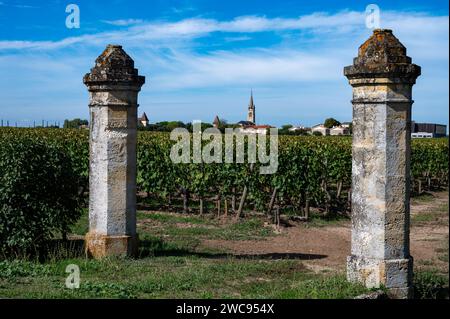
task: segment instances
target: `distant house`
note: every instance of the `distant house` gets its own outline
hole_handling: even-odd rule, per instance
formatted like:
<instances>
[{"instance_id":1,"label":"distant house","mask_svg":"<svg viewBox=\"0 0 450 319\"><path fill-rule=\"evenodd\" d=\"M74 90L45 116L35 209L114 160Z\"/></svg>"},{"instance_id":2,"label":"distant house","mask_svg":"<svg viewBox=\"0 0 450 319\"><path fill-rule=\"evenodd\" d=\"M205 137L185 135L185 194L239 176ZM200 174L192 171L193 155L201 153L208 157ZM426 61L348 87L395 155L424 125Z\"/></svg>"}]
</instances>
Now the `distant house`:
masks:
<instances>
[{"instance_id":1,"label":"distant house","mask_svg":"<svg viewBox=\"0 0 450 319\"><path fill-rule=\"evenodd\" d=\"M239 121L237 124L242 127L255 125L256 124L250 121Z\"/></svg>"},{"instance_id":2,"label":"distant house","mask_svg":"<svg viewBox=\"0 0 450 319\"><path fill-rule=\"evenodd\" d=\"M447 134L447 129L446 125L431 123L417 123L413 121L412 120L411 127L411 137L414 138L418 138L441 137L445 137Z\"/></svg>"},{"instance_id":3,"label":"distant house","mask_svg":"<svg viewBox=\"0 0 450 319\"><path fill-rule=\"evenodd\" d=\"M348 128L349 129L352 123L353 122L342 122L340 126L344 128Z\"/></svg>"},{"instance_id":4,"label":"distant house","mask_svg":"<svg viewBox=\"0 0 450 319\"><path fill-rule=\"evenodd\" d=\"M238 128L240 133L245 134L259 134L266 135L268 130L269 129L273 127L269 125L242 125L242 126Z\"/></svg>"},{"instance_id":5,"label":"distant house","mask_svg":"<svg viewBox=\"0 0 450 319\"><path fill-rule=\"evenodd\" d=\"M301 126L294 126L290 128L287 130L293 132L298 131L302 131L300 130L307 131L308 129L308 128Z\"/></svg>"},{"instance_id":6,"label":"distant house","mask_svg":"<svg viewBox=\"0 0 450 319\"><path fill-rule=\"evenodd\" d=\"M315 132L320 132L322 135L327 136L325 135L330 135L330 129L325 127L323 124L317 124L311 128L311 133L313 134Z\"/></svg>"},{"instance_id":7,"label":"distant house","mask_svg":"<svg viewBox=\"0 0 450 319\"><path fill-rule=\"evenodd\" d=\"M334 136L343 135L350 135L350 131L349 126L345 125L347 124L331 127L333 128L328 128L326 127L322 124L317 124L311 128L311 133L318 132L325 136L330 135Z\"/></svg>"},{"instance_id":8,"label":"distant house","mask_svg":"<svg viewBox=\"0 0 450 319\"><path fill-rule=\"evenodd\" d=\"M412 133L411 136L413 138L433 138L433 133L421 132L415 132L417 133Z\"/></svg>"},{"instance_id":9,"label":"distant house","mask_svg":"<svg viewBox=\"0 0 450 319\"><path fill-rule=\"evenodd\" d=\"M147 127L149 123L149 120L145 112L144 112L140 118L138 118L138 124L143 125L141 126Z\"/></svg>"},{"instance_id":10,"label":"distant house","mask_svg":"<svg viewBox=\"0 0 450 319\"><path fill-rule=\"evenodd\" d=\"M349 135L350 133L350 131L348 127L343 127L342 125L340 126L336 126L332 128L328 131L331 133L329 134L334 136L339 135Z\"/></svg>"}]
</instances>

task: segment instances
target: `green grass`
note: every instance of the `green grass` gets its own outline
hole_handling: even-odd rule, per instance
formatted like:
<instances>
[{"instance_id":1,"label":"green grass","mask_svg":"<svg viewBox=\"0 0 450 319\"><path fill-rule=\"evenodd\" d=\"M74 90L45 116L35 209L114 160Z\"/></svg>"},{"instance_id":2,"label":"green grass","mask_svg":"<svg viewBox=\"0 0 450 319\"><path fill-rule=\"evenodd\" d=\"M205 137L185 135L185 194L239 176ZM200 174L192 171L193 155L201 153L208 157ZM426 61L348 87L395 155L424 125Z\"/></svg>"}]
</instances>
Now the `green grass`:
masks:
<instances>
[{"instance_id":1,"label":"green grass","mask_svg":"<svg viewBox=\"0 0 450 319\"><path fill-rule=\"evenodd\" d=\"M264 218L252 217L237 222L218 220L209 215L204 216L147 212L138 212L138 229L140 240L139 256L135 259L123 258L106 258L102 260L86 259L82 250L76 245L64 245L57 241L44 262L32 260L0 260L0 296L7 298L316 298L320 299L333 298L351 298L369 291L362 285L348 283L343 274L332 272L314 273L305 267L301 259L272 259L268 256L232 255L225 250L205 248L199 244L205 239L238 240L256 239L263 240L275 235L271 227L264 226ZM441 297L448 285L448 278L428 269L417 272L415 284L421 298L430 298ZM65 288L66 266L70 264L77 264L80 268L81 281L79 290ZM88 218L86 210L78 223L72 227L73 234L84 235L88 228ZM319 227L341 222L341 219L323 221L313 215L312 220L306 224L312 227ZM446 247L438 248L439 257L448 260L448 243Z\"/></svg>"},{"instance_id":2,"label":"green grass","mask_svg":"<svg viewBox=\"0 0 450 319\"><path fill-rule=\"evenodd\" d=\"M448 216L449 207L447 202L446 202L431 210L426 210L422 212L412 215L412 223L414 224L430 223L430 222L434 223L438 222L439 223L447 224L449 222L443 219L447 214ZM426 202L429 202L433 200L433 199L429 200L426 200Z\"/></svg>"},{"instance_id":3,"label":"green grass","mask_svg":"<svg viewBox=\"0 0 450 319\"><path fill-rule=\"evenodd\" d=\"M307 223L305 223L305 226L310 227L324 227L332 225L338 226L346 223L350 220L348 217L340 216L335 216L328 218L324 218L323 216L316 214L311 214L311 215Z\"/></svg>"},{"instance_id":4,"label":"green grass","mask_svg":"<svg viewBox=\"0 0 450 319\"><path fill-rule=\"evenodd\" d=\"M448 274L447 276L440 274L438 270L433 269L427 270L417 271L414 275L414 294L416 299L432 299L449 298L449 285Z\"/></svg>"},{"instance_id":5,"label":"green grass","mask_svg":"<svg viewBox=\"0 0 450 319\"><path fill-rule=\"evenodd\" d=\"M139 212L138 217L138 221L145 222L145 220L155 221L157 223L151 223L151 232L159 236L185 240L204 239L242 240L256 240L265 238L274 235L272 228L264 226L264 219L254 217L245 219L235 222L232 218L228 221L221 221L204 216L202 217L198 216L175 214L153 213Z\"/></svg>"},{"instance_id":6,"label":"green grass","mask_svg":"<svg viewBox=\"0 0 450 319\"><path fill-rule=\"evenodd\" d=\"M180 214L166 213L154 212L148 213L150 212L139 211L137 214L137 220L148 219L158 221L164 223L168 223L172 224L177 223L189 223L199 225L209 224L214 225L217 223L213 219L206 217L195 216L189 215L184 216Z\"/></svg>"},{"instance_id":7,"label":"green grass","mask_svg":"<svg viewBox=\"0 0 450 319\"><path fill-rule=\"evenodd\" d=\"M6 298L171 298L350 298L367 291L364 287L348 283L343 276L330 276L313 274L305 269L298 260L270 260L223 258L209 258L189 255L187 256L155 256L135 260L129 259L107 259L98 261L79 258L44 264L20 261L3 262L2 267L10 270L0 277L0 295ZM81 278L80 289L65 289L64 282L66 277L65 268L68 264L77 264L80 268Z\"/></svg>"},{"instance_id":8,"label":"green grass","mask_svg":"<svg viewBox=\"0 0 450 319\"><path fill-rule=\"evenodd\" d=\"M235 222L231 217L229 221L223 222L219 221L208 216L198 216L177 214L171 213L147 212L139 211L137 214L137 221L143 223L150 221L151 232L145 224L139 232L144 234L147 232L163 237L170 237L176 239L184 239L198 242L196 239L248 240L255 239L262 239L274 235L272 228L264 226L264 220L259 218L248 218ZM83 235L88 231L88 215L86 210L82 217L72 228L72 234Z\"/></svg>"},{"instance_id":9,"label":"green grass","mask_svg":"<svg viewBox=\"0 0 450 319\"><path fill-rule=\"evenodd\" d=\"M449 240L448 235L447 237L443 242L442 247L437 248L436 251L438 254L438 259L444 262L448 263L449 261Z\"/></svg>"},{"instance_id":10,"label":"green grass","mask_svg":"<svg viewBox=\"0 0 450 319\"><path fill-rule=\"evenodd\" d=\"M432 201L434 198L433 194L425 192L419 195L415 195L412 199L413 202L422 203L424 203Z\"/></svg>"},{"instance_id":11,"label":"green grass","mask_svg":"<svg viewBox=\"0 0 450 319\"><path fill-rule=\"evenodd\" d=\"M139 213L138 219L140 223L139 233L140 239L139 255L136 259L122 258L108 258L101 260L85 259L82 250L76 250L74 246L56 245L45 262L17 260L5 260L0 262L0 296L7 298L351 298L367 291L363 286L348 283L343 276L329 273L316 274L306 269L300 259L274 259L270 256L234 255L218 249L209 249L199 246L201 239L212 238L227 240L234 239L263 239L273 235L271 228L264 227L262 219L252 218L228 223L205 217L177 214ZM69 289L65 287L66 267L69 263L79 265L81 281L79 289ZM86 231L87 218L86 214L72 230L81 235Z\"/></svg>"},{"instance_id":12,"label":"green grass","mask_svg":"<svg viewBox=\"0 0 450 319\"><path fill-rule=\"evenodd\" d=\"M414 223L423 223L437 221L439 218L439 216L434 213L430 212L422 212L424 213L420 213L413 216L412 221Z\"/></svg>"}]
</instances>

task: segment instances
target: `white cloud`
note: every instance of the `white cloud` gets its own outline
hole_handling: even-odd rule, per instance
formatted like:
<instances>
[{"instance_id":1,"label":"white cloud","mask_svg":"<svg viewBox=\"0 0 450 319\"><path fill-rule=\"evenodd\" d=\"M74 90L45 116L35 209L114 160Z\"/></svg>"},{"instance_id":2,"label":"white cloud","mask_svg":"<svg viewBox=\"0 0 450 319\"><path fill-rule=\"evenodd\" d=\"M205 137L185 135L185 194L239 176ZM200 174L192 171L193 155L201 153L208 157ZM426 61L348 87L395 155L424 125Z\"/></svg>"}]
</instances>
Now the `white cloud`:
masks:
<instances>
[{"instance_id":1,"label":"white cloud","mask_svg":"<svg viewBox=\"0 0 450 319\"><path fill-rule=\"evenodd\" d=\"M180 7L182 8L173 7L172 6L171 11L176 14L181 14L187 12L193 11L197 10L193 7L191 6L187 6L189 7Z\"/></svg>"},{"instance_id":2,"label":"white cloud","mask_svg":"<svg viewBox=\"0 0 450 319\"><path fill-rule=\"evenodd\" d=\"M174 22L146 22L139 19L114 20L104 22L117 26L126 26L126 29L71 37L56 41L0 41L0 51L11 50L54 50L77 45L103 46L109 43L121 43L129 47L190 47L193 40L200 37L208 36L215 32L243 34L247 35L234 37L237 40L245 40L249 33L269 31L277 32L288 37L288 31L305 31L315 35L314 41L318 42L319 36L326 41L333 38L339 38L347 39L354 35L360 34L366 30L364 24L364 13L351 11L345 11L336 14L316 13L305 15L295 19L279 18L269 18L262 16L245 16L226 21L220 21L212 19L192 18ZM403 41L408 41L409 46L427 48L438 42L443 42L448 45L448 41L442 40L448 33L448 16L433 16L417 13L382 12L381 21L382 27L389 27L394 29L394 33ZM448 46L447 50L429 50L423 53L433 56L442 55L448 52ZM224 41L232 41L233 37L228 36ZM303 38L302 41L311 41Z\"/></svg>"},{"instance_id":3,"label":"white cloud","mask_svg":"<svg viewBox=\"0 0 450 319\"><path fill-rule=\"evenodd\" d=\"M55 105L51 100L51 92L59 92L80 104L80 109L86 111L83 102L86 97L80 94L85 91L80 79L92 66L95 59L107 43L120 43L135 61L140 73L147 76L147 83L141 95L143 105L154 104L154 95L160 94L159 101L165 101L170 97L178 95L180 101L195 104L199 97L186 98L186 92L202 90L217 90L226 103L235 103L223 93L224 87L231 91L249 87L264 88L268 95L285 90L287 95L274 103L288 104L292 101L289 111L313 115L333 112L341 105L349 105L350 89L342 72L343 66L350 64L357 53L357 48L371 33L365 26L365 18L362 12L345 11L336 14L316 13L293 19L258 16L239 17L226 21L211 19L193 18L172 22L157 21L149 22L134 19L107 21L112 25L124 28L112 31L66 38L56 41L0 41L0 68L6 75L0 83L5 90L5 101L12 105ZM423 73L415 92L415 110L420 110L420 105L427 104L426 108L439 105L441 100L448 101L448 89L443 88L448 82L448 17L408 12L381 12L381 27L392 28L395 34L407 48L413 62L422 66ZM226 113L229 108L219 103L223 109L210 110L205 99L189 110L176 110L181 113L198 114L209 112ZM252 40L250 48L246 42L245 49L239 49L239 42L258 37L257 32L272 32L276 43L269 45ZM232 48L224 51L197 39L208 36L216 42L235 42ZM173 110L164 106L156 110L162 118L171 119ZM284 116L268 105L266 114L267 118ZM43 92L43 86L48 96L36 97ZM20 93L25 85L28 93ZM432 96L439 96L439 100L431 100ZM309 105L311 109L300 109ZM221 37L213 37L220 32Z\"/></svg>"},{"instance_id":4,"label":"white cloud","mask_svg":"<svg viewBox=\"0 0 450 319\"><path fill-rule=\"evenodd\" d=\"M283 84L308 81L332 81L341 77L342 61L337 58L308 54L292 50L268 50L261 49L235 53L229 52L218 52L205 56L189 53L178 53L174 56L168 58L170 62L161 73L156 74L153 78L154 85L159 89L171 89L202 88L222 86L239 86Z\"/></svg>"},{"instance_id":5,"label":"white cloud","mask_svg":"<svg viewBox=\"0 0 450 319\"><path fill-rule=\"evenodd\" d=\"M127 26L141 24L145 21L141 19L120 19L118 20L102 20L104 23L116 26Z\"/></svg>"},{"instance_id":6,"label":"white cloud","mask_svg":"<svg viewBox=\"0 0 450 319\"><path fill-rule=\"evenodd\" d=\"M234 42L247 41L252 39L251 37L247 36L238 36L236 37L226 37L223 39L227 42Z\"/></svg>"},{"instance_id":7,"label":"white cloud","mask_svg":"<svg viewBox=\"0 0 450 319\"><path fill-rule=\"evenodd\" d=\"M16 8L27 9L31 9L40 8L36 6L35 6L20 4L11 4L9 5L3 2L0 2L0 6L8 6Z\"/></svg>"},{"instance_id":8,"label":"white cloud","mask_svg":"<svg viewBox=\"0 0 450 319\"><path fill-rule=\"evenodd\" d=\"M39 7L28 5L13 5L14 7L19 8L29 9L32 8L37 8Z\"/></svg>"},{"instance_id":9,"label":"white cloud","mask_svg":"<svg viewBox=\"0 0 450 319\"><path fill-rule=\"evenodd\" d=\"M315 29L315 31L328 30L340 28L351 25L355 27L363 24L364 21L362 13L352 12L343 12L332 15L320 13L303 16L297 19L268 18L256 16L248 16L238 17L229 21L219 21L214 19L190 18L175 22L144 22L137 20L123 20L107 21L111 24L122 26L127 25L127 23L134 24L127 29L122 31L105 32L54 41L0 41L0 50L11 49L55 49L79 43L89 44L102 43L111 39L124 41L133 45L143 45L142 40L170 40L177 39L186 40L208 35L214 32L235 33L251 33L267 31L279 31L300 30L304 29L308 30Z\"/></svg>"}]
</instances>

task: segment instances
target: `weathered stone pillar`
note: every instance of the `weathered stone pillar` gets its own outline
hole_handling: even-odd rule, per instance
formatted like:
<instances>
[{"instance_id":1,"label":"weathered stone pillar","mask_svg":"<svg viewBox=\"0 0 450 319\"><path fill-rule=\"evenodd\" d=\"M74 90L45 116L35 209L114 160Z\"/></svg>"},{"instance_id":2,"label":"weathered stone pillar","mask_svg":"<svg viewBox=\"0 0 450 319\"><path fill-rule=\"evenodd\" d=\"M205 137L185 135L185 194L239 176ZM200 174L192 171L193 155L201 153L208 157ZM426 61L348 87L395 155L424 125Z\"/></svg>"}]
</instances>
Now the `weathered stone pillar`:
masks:
<instances>
[{"instance_id":1,"label":"weathered stone pillar","mask_svg":"<svg viewBox=\"0 0 450 319\"><path fill-rule=\"evenodd\" d=\"M347 261L347 279L353 282L362 282L368 287L386 287L393 298L408 298L412 296L412 269L413 261L409 250L410 160L412 87L421 71L420 67L411 63L411 58L406 55L406 49L393 34L391 30L383 30L377 29L369 39L360 46L358 56L352 65L344 68L344 73L353 88L352 199L352 227L351 254Z\"/></svg>"},{"instance_id":2,"label":"weathered stone pillar","mask_svg":"<svg viewBox=\"0 0 450 319\"><path fill-rule=\"evenodd\" d=\"M138 76L138 70L134 68L134 62L124 51L120 45L108 45L102 54L96 59L96 63L89 73L85 75L83 80L88 88L90 96L90 157L89 180L89 231L86 237L86 249L89 254L96 258L113 255L132 255L136 253L137 247L136 218L136 174L137 102L138 93L145 80L144 76Z\"/></svg>"}]
</instances>

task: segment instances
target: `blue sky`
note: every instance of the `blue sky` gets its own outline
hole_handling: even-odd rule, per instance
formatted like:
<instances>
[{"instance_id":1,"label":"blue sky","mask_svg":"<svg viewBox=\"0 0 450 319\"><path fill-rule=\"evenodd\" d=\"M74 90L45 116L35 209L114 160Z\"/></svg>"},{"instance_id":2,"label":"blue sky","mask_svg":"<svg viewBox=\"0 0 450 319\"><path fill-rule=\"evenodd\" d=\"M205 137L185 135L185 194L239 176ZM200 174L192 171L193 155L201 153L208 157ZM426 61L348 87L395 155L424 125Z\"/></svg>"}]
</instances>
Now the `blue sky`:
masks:
<instances>
[{"instance_id":1,"label":"blue sky","mask_svg":"<svg viewBox=\"0 0 450 319\"><path fill-rule=\"evenodd\" d=\"M152 122L167 120L181 120L186 122L199 119L210 123L216 114L230 122L245 119L250 90L253 88L258 123L276 125L289 124L311 126L331 116L343 121L351 120L351 89L342 73L343 66L351 64L359 46L372 32L365 25L365 7L373 2L381 8L381 27L393 29L394 33L406 47L414 62L422 67L422 73L413 89L413 120L448 124L449 100L449 22L447 1L283 1L204 1L128 1L122 0L100 1L62 1L0 0L0 118L24 126L43 120L56 121L77 117L88 118L88 94L81 77L92 67L96 58L108 43L121 44L133 59L141 74L148 78L139 96L140 113L145 111ZM68 29L65 25L66 16L65 7L72 2L80 7L81 24L79 29Z\"/></svg>"}]
</instances>

